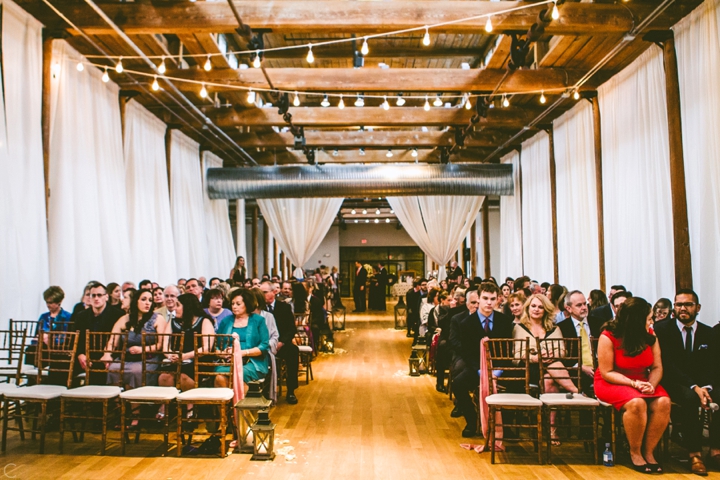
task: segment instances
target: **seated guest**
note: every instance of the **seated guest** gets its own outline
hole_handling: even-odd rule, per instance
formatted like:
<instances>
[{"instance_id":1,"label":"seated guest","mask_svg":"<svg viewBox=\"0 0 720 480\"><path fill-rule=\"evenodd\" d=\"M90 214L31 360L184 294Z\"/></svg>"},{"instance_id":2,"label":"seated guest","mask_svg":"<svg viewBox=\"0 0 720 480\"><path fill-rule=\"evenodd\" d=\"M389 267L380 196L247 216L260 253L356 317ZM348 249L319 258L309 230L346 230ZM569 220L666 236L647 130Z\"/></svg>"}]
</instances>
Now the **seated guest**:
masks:
<instances>
[{"instance_id":1,"label":"seated guest","mask_svg":"<svg viewBox=\"0 0 720 480\"><path fill-rule=\"evenodd\" d=\"M214 328L217 329L222 320L227 317L232 315L232 313L229 309L223 308L225 297L225 295L221 289L213 288L208 291L204 298L204 303L207 305L204 311L212 320L214 324Z\"/></svg>"},{"instance_id":2,"label":"seated guest","mask_svg":"<svg viewBox=\"0 0 720 480\"><path fill-rule=\"evenodd\" d=\"M107 285L107 292L109 296L109 305L114 307L121 308L122 296L122 291L119 284L113 282Z\"/></svg>"},{"instance_id":3,"label":"seated guest","mask_svg":"<svg viewBox=\"0 0 720 480\"><path fill-rule=\"evenodd\" d=\"M325 307L325 302L321 290L307 283L308 297L308 303L311 317L310 324L314 343L316 351L324 346L319 344L321 334L325 335L327 341L333 341L333 333L328 322L328 316Z\"/></svg>"},{"instance_id":4,"label":"seated guest","mask_svg":"<svg viewBox=\"0 0 720 480\"><path fill-rule=\"evenodd\" d=\"M142 290L145 289L153 291L152 290L152 282L148 279L143 279L138 285L138 290Z\"/></svg>"},{"instance_id":5,"label":"seated guest","mask_svg":"<svg viewBox=\"0 0 720 480\"><path fill-rule=\"evenodd\" d=\"M131 303L137 294L137 290L133 288L129 288L125 290L121 305L121 310L123 314L127 314L129 312Z\"/></svg>"},{"instance_id":6,"label":"seated guest","mask_svg":"<svg viewBox=\"0 0 720 480\"><path fill-rule=\"evenodd\" d=\"M606 305L609 305L609 300L603 291L598 289L595 289L590 292L588 300L588 307L590 311L591 311Z\"/></svg>"},{"instance_id":7,"label":"seated guest","mask_svg":"<svg viewBox=\"0 0 720 480\"><path fill-rule=\"evenodd\" d=\"M674 318L657 323L654 330L659 342L664 370L661 384L667 391L672 401L680 407L680 416L679 421L685 446L689 452L691 472L700 475L707 475L707 470L701 458L703 437L703 424L698 413L700 408L708 411L711 403L719 403L720 393L716 388L718 347L716 333L713 329L697 320L701 307L697 294L689 289L681 289L676 293L674 301ZM710 454L709 458L715 468L720 467L720 428L712 419L709 432Z\"/></svg>"},{"instance_id":8,"label":"seated guest","mask_svg":"<svg viewBox=\"0 0 720 480\"><path fill-rule=\"evenodd\" d=\"M153 310L154 310L164 307L164 290L160 287L156 287L152 289L153 299Z\"/></svg>"},{"instance_id":9,"label":"seated guest","mask_svg":"<svg viewBox=\"0 0 720 480\"><path fill-rule=\"evenodd\" d=\"M295 314L304 313L309 313L309 295L306 288L304 284L300 282L293 282L291 285L291 295L293 310Z\"/></svg>"},{"instance_id":10,"label":"seated guest","mask_svg":"<svg viewBox=\"0 0 720 480\"><path fill-rule=\"evenodd\" d=\"M210 289L214 289L217 288L220 283L222 283L222 281L220 278L216 277L212 277L209 283Z\"/></svg>"},{"instance_id":11,"label":"seated guest","mask_svg":"<svg viewBox=\"0 0 720 480\"><path fill-rule=\"evenodd\" d=\"M612 404L615 409L622 412L622 419L630 449L631 460L635 469L642 473L662 473L662 468L654 458L654 451L668 424L670 412L670 400L663 386L658 385L663 377L663 366L666 362L661 359L661 345L648 330L652 315L650 306L643 298L630 298L618 312L615 320L609 322L599 339L598 348L598 368L595 374L594 387L598 400Z\"/></svg>"},{"instance_id":12,"label":"seated guest","mask_svg":"<svg viewBox=\"0 0 720 480\"><path fill-rule=\"evenodd\" d=\"M91 281L84 287L82 300L76 304L73 308L72 314L74 315L84 310L88 309L91 305L90 291L91 285L98 282Z\"/></svg>"},{"instance_id":13,"label":"seated guest","mask_svg":"<svg viewBox=\"0 0 720 480\"><path fill-rule=\"evenodd\" d=\"M531 281L532 280L528 277L526 276L522 276L518 278L513 282L513 291L517 292L518 291L524 291L524 290L529 288Z\"/></svg>"},{"instance_id":14,"label":"seated guest","mask_svg":"<svg viewBox=\"0 0 720 480\"><path fill-rule=\"evenodd\" d=\"M672 302L666 298L662 298L657 301L653 307L653 320L655 324L670 318L670 310L672 307Z\"/></svg>"},{"instance_id":15,"label":"seated guest","mask_svg":"<svg viewBox=\"0 0 720 480\"><path fill-rule=\"evenodd\" d=\"M560 285L554 284L549 286L546 292L546 295L554 307L553 312L553 316L555 323L559 323L565 320L564 309L564 301L567 289Z\"/></svg>"},{"instance_id":16,"label":"seated guest","mask_svg":"<svg viewBox=\"0 0 720 480\"><path fill-rule=\"evenodd\" d=\"M275 355L277 351L277 344L279 340L279 333L274 315L266 310L265 296L263 291L259 287L251 289L251 291L255 297L256 307L253 313L262 316L265 320L268 331L269 339L269 352Z\"/></svg>"},{"instance_id":17,"label":"seated guest","mask_svg":"<svg viewBox=\"0 0 720 480\"><path fill-rule=\"evenodd\" d=\"M248 388L247 382L264 379L268 372L268 362L267 353L269 349L269 336L265 320L262 316L252 313L256 308L255 296L247 289L236 289L230 293L229 298L233 315L225 318L219 325L217 333L227 335L234 333L238 334L243 362L243 379L245 383L245 392ZM220 375L215 378L215 387L225 388L229 383L224 376ZM229 367L217 367L217 372L229 372Z\"/></svg>"},{"instance_id":18,"label":"seated guest","mask_svg":"<svg viewBox=\"0 0 720 480\"><path fill-rule=\"evenodd\" d=\"M430 333L438 335L437 347L435 355L436 373L436 390L443 393L447 392L444 382L444 370L448 368L450 363L450 350L447 344L449 333L450 310L455 306L455 300L445 291L441 291L436 297L439 304L431 311L429 325L431 330ZM445 335L442 334L446 331Z\"/></svg>"},{"instance_id":19,"label":"seated guest","mask_svg":"<svg viewBox=\"0 0 720 480\"><path fill-rule=\"evenodd\" d=\"M58 330L67 331L71 320L71 314L63 309L61 305L64 298L64 292L60 286L51 286L43 292L43 297L49 312L41 314L38 320L38 324L35 333L36 338L40 331L47 332L53 330ZM36 343L35 338L32 343Z\"/></svg>"},{"instance_id":20,"label":"seated guest","mask_svg":"<svg viewBox=\"0 0 720 480\"><path fill-rule=\"evenodd\" d=\"M161 315L169 322L176 314L177 300L181 293L179 289L174 285L170 285L165 288L163 294L163 305L155 310L155 311Z\"/></svg>"},{"instance_id":21,"label":"seated guest","mask_svg":"<svg viewBox=\"0 0 720 480\"><path fill-rule=\"evenodd\" d=\"M426 298L421 301L420 310L420 319L418 331L418 337L419 341L429 344L428 339L428 334L431 336L435 329L431 330L428 324L430 320L429 317L431 312L439 302L436 297L439 292L437 288L430 289Z\"/></svg>"},{"instance_id":22,"label":"seated guest","mask_svg":"<svg viewBox=\"0 0 720 480\"><path fill-rule=\"evenodd\" d=\"M509 284L505 283L503 283L500 287L501 293L505 300L507 301L508 298L512 292L512 290Z\"/></svg>"},{"instance_id":23,"label":"seated guest","mask_svg":"<svg viewBox=\"0 0 720 480\"><path fill-rule=\"evenodd\" d=\"M509 295L507 299L507 304L509 311L513 318L514 323L516 324L520 323L523 311L523 307L526 301L526 298L523 292L516 292Z\"/></svg>"},{"instance_id":24,"label":"seated guest","mask_svg":"<svg viewBox=\"0 0 720 480\"><path fill-rule=\"evenodd\" d=\"M625 292L626 288L622 285L612 285L607 297L610 302L611 303L605 304L598 303L597 307L593 305L593 310L590 312L592 316L600 318L605 321L612 320L615 316L616 313L612 307L612 301L615 295L620 292Z\"/></svg>"}]
</instances>

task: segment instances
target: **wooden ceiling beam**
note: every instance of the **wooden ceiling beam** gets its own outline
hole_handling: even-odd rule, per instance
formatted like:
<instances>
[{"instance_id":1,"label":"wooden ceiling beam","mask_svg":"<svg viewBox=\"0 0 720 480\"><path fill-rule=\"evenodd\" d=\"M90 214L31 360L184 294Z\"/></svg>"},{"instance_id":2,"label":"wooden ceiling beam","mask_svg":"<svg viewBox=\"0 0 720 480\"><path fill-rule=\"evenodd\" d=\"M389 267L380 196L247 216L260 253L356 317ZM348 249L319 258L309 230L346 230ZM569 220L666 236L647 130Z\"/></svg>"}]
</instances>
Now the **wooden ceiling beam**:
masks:
<instances>
[{"instance_id":1,"label":"wooden ceiling beam","mask_svg":"<svg viewBox=\"0 0 720 480\"><path fill-rule=\"evenodd\" d=\"M322 150L316 150L315 155L317 164L344 163L412 163L416 162L431 163L440 163L440 152L436 149L425 149L417 151L418 157L412 157L412 149L392 149L393 157L387 157L387 150L366 150L364 155L361 155L359 149L339 150L336 156L332 151ZM307 164L307 159L302 151L290 151L282 150L258 152L250 152L254 159L261 165ZM489 150L461 150L451 157L453 163L481 162Z\"/></svg>"}]
</instances>

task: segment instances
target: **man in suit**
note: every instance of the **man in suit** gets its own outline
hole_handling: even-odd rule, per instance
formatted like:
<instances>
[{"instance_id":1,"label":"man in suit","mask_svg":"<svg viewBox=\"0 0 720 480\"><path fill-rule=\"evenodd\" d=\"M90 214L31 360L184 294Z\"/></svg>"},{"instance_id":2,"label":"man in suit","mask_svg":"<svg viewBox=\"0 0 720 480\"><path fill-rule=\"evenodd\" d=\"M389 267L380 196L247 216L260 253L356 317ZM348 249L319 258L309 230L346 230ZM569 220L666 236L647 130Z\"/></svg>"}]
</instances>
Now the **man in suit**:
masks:
<instances>
[{"instance_id":1,"label":"man in suit","mask_svg":"<svg viewBox=\"0 0 720 480\"><path fill-rule=\"evenodd\" d=\"M655 330L662 354L663 376L661 383L670 396L672 401L680 406L679 418L685 446L689 452L691 472L702 476L707 475L707 470L701 457L702 453L703 426L698 413L700 407L708 411L710 404L720 402L720 393L713 389L716 385L714 368L718 363L718 346L715 333L711 327L699 322L696 318L701 308L697 294L689 289L680 289L676 294L674 304L675 321L657 323ZM720 427L713 421L710 426L710 461L720 468Z\"/></svg>"},{"instance_id":2,"label":"man in suit","mask_svg":"<svg viewBox=\"0 0 720 480\"><path fill-rule=\"evenodd\" d=\"M407 315L407 337L416 337L416 336L420 322L420 312L423 296L422 287L423 283L427 286L427 281L424 279L418 279L413 282L413 288L406 293Z\"/></svg>"},{"instance_id":3,"label":"man in suit","mask_svg":"<svg viewBox=\"0 0 720 480\"><path fill-rule=\"evenodd\" d=\"M388 274L387 270L382 262L379 262L377 265L378 270L377 279L378 283L377 288L381 295L378 299L378 306L382 306L382 311L386 311L386 294L388 282Z\"/></svg>"},{"instance_id":4,"label":"man in suit","mask_svg":"<svg viewBox=\"0 0 720 480\"><path fill-rule=\"evenodd\" d=\"M293 312L289 304L276 299L273 283L265 280L260 287L265 297L267 311L273 314L279 334L276 357L285 361L287 376L287 390L286 401L293 405L298 403L298 400L294 393L298 386L298 369L299 353L298 348L293 342L296 333L296 329Z\"/></svg>"},{"instance_id":5,"label":"man in suit","mask_svg":"<svg viewBox=\"0 0 720 480\"><path fill-rule=\"evenodd\" d=\"M512 318L494 310L499 293L498 287L490 282L480 284L477 291L466 292L466 299L469 315L459 323L458 327L451 332L450 342L456 355L462 362L462 369L453 370L453 390L457 398L457 407L468 422L462 433L463 437L476 437L477 413L471 399L470 393L478 389L479 385L480 355L480 343L484 337L497 338L511 338L514 325Z\"/></svg>"},{"instance_id":6,"label":"man in suit","mask_svg":"<svg viewBox=\"0 0 720 480\"><path fill-rule=\"evenodd\" d=\"M615 294L622 291L626 291L626 288L622 285L613 285L610 289L608 296L609 304L593 309L590 313L591 316L599 318L604 321L608 321L614 319L615 313L612 307L612 300Z\"/></svg>"},{"instance_id":7,"label":"man in suit","mask_svg":"<svg viewBox=\"0 0 720 480\"><path fill-rule=\"evenodd\" d=\"M168 285L164 290L164 295L163 306L156 309L155 312L161 315L169 322L175 317L175 312L177 304L177 299L180 294L178 288L174 285Z\"/></svg>"},{"instance_id":8,"label":"man in suit","mask_svg":"<svg viewBox=\"0 0 720 480\"><path fill-rule=\"evenodd\" d=\"M366 308L366 293L367 272L359 261L355 261L356 271L356 275L353 290L353 294L355 306L354 312L365 312Z\"/></svg>"}]
</instances>

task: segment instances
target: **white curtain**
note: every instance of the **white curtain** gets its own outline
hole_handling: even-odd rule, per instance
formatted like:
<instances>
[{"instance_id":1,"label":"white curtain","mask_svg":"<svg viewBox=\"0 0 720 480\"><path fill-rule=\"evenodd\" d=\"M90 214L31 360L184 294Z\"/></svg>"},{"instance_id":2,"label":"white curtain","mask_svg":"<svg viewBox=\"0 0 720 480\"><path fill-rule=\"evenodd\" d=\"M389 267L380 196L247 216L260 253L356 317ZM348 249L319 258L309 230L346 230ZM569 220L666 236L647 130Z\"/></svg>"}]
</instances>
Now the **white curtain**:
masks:
<instances>
[{"instance_id":1,"label":"white curtain","mask_svg":"<svg viewBox=\"0 0 720 480\"><path fill-rule=\"evenodd\" d=\"M285 198L281 199L257 199L258 205L271 233L277 240L279 245L294 265L300 269L317 249L329 230L343 202L342 198Z\"/></svg>"},{"instance_id":2,"label":"white curtain","mask_svg":"<svg viewBox=\"0 0 720 480\"><path fill-rule=\"evenodd\" d=\"M558 248L558 262L559 282L571 290L578 289L588 294L590 290L605 287L599 285L599 257L594 145L593 115L591 105L587 102L579 102L577 105L554 121L554 148L556 168Z\"/></svg>"},{"instance_id":3,"label":"white curtain","mask_svg":"<svg viewBox=\"0 0 720 480\"><path fill-rule=\"evenodd\" d=\"M229 218L228 203L227 199L211 200L208 195L205 186L205 173L208 168L220 168L224 165L221 158L207 150L203 154L203 188L204 192L208 258L208 270L204 272L208 277L226 278L227 273L233 268L235 257L235 251Z\"/></svg>"},{"instance_id":4,"label":"white curtain","mask_svg":"<svg viewBox=\"0 0 720 480\"><path fill-rule=\"evenodd\" d=\"M236 248L237 256L243 256L247 263L246 229L245 218L246 216L245 199L236 199Z\"/></svg>"},{"instance_id":5,"label":"white curtain","mask_svg":"<svg viewBox=\"0 0 720 480\"><path fill-rule=\"evenodd\" d=\"M500 196L500 275L503 280L508 277L516 278L522 275L523 269L523 256L521 210L522 201L520 179L520 155L516 150L502 157L501 163L513 165L513 172L514 192L512 196ZM502 283L500 277L497 281Z\"/></svg>"},{"instance_id":6,"label":"white curtain","mask_svg":"<svg viewBox=\"0 0 720 480\"><path fill-rule=\"evenodd\" d=\"M524 274L540 282L547 281L552 283L554 278L551 203L549 152L549 138L546 132L541 132L522 144L522 149L520 154L522 175L522 229L523 251L523 270Z\"/></svg>"},{"instance_id":7,"label":"white curtain","mask_svg":"<svg viewBox=\"0 0 720 480\"><path fill-rule=\"evenodd\" d=\"M171 164L170 168L171 186L171 210L177 267L177 275L184 278L204 276L208 276L208 250L206 225L202 174L200 162L199 144L181 132L173 130L171 134Z\"/></svg>"},{"instance_id":8,"label":"white curtain","mask_svg":"<svg viewBox=\"0 0 720 480\"><path fill-rule=\"evenodd\" d=\"M122 282L131 279L132 271L129 246L127 205L118 88L114 83L102 83L100 70L88 66L81 73L75 67L83 58L64 41L55 41L53 45L53 79L51 83L51 126L49 228L50 282L63 287L70 302L79 300L85 283L90 280Z\"/></svg>"},{"instance_id":9,"label":"white curtain","mask_svg":"<svg viewBox=\"0 0 720 480\"><path fill-rule=\"evenodd\" d=\"M4 89L0 96L0 329L8 329L8 318L35 319L44 308L41 292L49 285L47 231L45 215L45 200L41 122L42 66L42 25L10 1L3 1L2 6L2 67L0 81Z\"/></svg>"},{"instance_id":10,"label":"white curtain","mask_svg":"<svg viewBox=\"0 0 720 480\"><path fill-rule=\"evenodd\" d=\"M171 218L165 148L165 124L137 102L131 101L126 105L124 149L129 223L129 233L132 255L130 261L133 268L133 278L138 279L148 278L164 286L173 283L177 280L175 250Z\"/></svg>"},{"instance_id":11,"label":"white curtain","mask_svg":"<svg viewBox=\"0 0 720 480\"><path fill-rule=\"evenodd\" d=\"M485 196L408 196L406 197L386 197L389 203L403 226L410 236L429 257L440 266L438 277L440 281L446 277L445 266L455 254L468 233L484 200Z\"/></svg>"},{"instance_id":12,"label":"white curtain","mask_svg":"<svg viewBox=\"0 0 720 480\"><path fill-rule=\"evenodd\" d=\"M657 48L650 48L620 73L601 86L598 91L601 112L606 270L608 284L623 284L635 294L653 302L661 297L672 297L674 290L673 242L666 100L662 51Z\"/></svg>"},{"instance_id":13,"label":"white curtain","mask_svg":"<svg viewBox=\"0 0 720 480\"><path fill-rule=\"evenodd\" d=\"M720 275L720 208L720 92L717 81L720 76L720 0L707 0L675 27L679 73L685 166L694 290L698 293L703 306L700 316L703 321L711 325L715 323L720 304L717 294L717 280Z\"/></svg>"}]
</instances>

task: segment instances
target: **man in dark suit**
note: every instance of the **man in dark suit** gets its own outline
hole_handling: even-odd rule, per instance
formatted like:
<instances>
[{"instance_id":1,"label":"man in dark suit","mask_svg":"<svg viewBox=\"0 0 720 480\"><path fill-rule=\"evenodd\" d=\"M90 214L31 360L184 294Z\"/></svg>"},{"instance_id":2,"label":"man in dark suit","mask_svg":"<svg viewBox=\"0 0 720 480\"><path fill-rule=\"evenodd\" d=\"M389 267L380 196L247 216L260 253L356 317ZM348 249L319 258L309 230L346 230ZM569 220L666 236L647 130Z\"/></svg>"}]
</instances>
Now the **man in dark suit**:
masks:
<instances>
[{"instance_id":1,"label":"man in dark suit","mask_svg":"<svg viewBox=\"0 0 720 480\"><path fill-rule=\"evenodd\" d=\"M290 404L297 404L298 400L294 393L298 386L298 371L299 353L298 348L293 342L296 333L296 329L293 312L289 304L276 299L273 284L268 281L263 281L260 287L264 294L266 303L266 310L273 314L279 334L276 357L285 361L287 377L287 390L286 401Z\"/></svg>"},{"instance_id":2,"label":"man in dark suit","mask_svg":"<svg viewBox=\"0 0 720 480\"><path fill-rule=\"evenodd\" d=\"M353 294L355 306L354 312L365 312L366 308L366 284L368 275L361 262L355 261L356 271L355 281L353 289Z\"/></svg>"},{"instance_id":3,"label":"man in dark suit","mask_svg":"<svg viewBox=\"0 0 720 480\"><path fill-rule=\"evenodd\" d=\"M615 313L612 307L612 300L615 294L621 291L626 291L626 288L622 285L613 285L610 289L608 296L609 303L600 307L593 309L590 313L591 316L599 318L604 321L608 321L614 319Z\"/></svg>"},{"instance_id":4,"label":"man in dark suit","mask_svg":"<svg viewBox=\"0 0 720 480\"><path fill-rule=\"evenodd\" d=\"M715 333L712 328L695 320L701 308L697 294L689 289L682 289L676 292L674 310L676 320L658 323L655 329L662 353L663 375L661 383L670 396L672 401L680 406L680 420L685 446L689 452L691 472L700 475L707 475L707 470L701 457L702 453L703 427L698 414L699 408L709 409L710 404L720 402L720 392L714 391L716 377L715 368L718 363L718 346ZM720 467L720 428L712 421L710 427L710 461Z\"/></svg>"},{"instance_id":5,"label":"man in dark suit","mask_svg":"<svg viewBox=\"0 0 720 480\"><path fill-rule=\"evenodd\" d=\"M423 282L427 285L426 279L418 279L413 282L413 288L406 293L407 315L407 337L416 337L416 336L420 322L420 310L423 296L422 287Z\"/></svg>"},{"instance_id":6,"label":"man in dark suit","mask_svg":"<svg viewBox=\"0 0 720 480\"><path fill-rule=\"evenodd\" d=\"M455 365L458 369L453 371L453 390L457 398L457 408L466 419L467 424L462 433L462 437L473 437L477 435L477 414L469 393L478 389L479 385L480 355L480 343L484 337L497 338L511 338L514 325L512 318L494 310L499 293L498 287L490 282L480 284L477 291L470 291L466 293L466 301L469 315L462 320L457 327L451 331L450 343L458 360Z\"/></svg>"},{"instance_id":7,"label":"man in dark suit","mask_svg":"<svg viewBox=\"0 0 720 480\"><path fill-rule=\"evenodd\" d=\"M388 274L387 270L382 262L379 262L377 265L378 270L377 279L378 284L377 287L381 297L378 298L378 306L382 306L382 311L385 311L386 301L386 294L388 282Z\"/></svg>"},{"instance_id":8,"label":"man in dark suit","mask_svg":"<svg viewBox=\"0 0 720 480\"><path fill-rule=\"evenodd\" d=\"M449 340L452 330L456 329L461 320L469 314L465 302L465 292L462 290L456 290L453 297L455 306L450 308L446 315L438 319L438 328L441 330L436 355L436 389L441 392L447 392L444 386L445 380L445 368L453 369L454 361L454 355ZM450 415L456 417L462 416L456 407Z\"/></svg>"}]
</instances>

